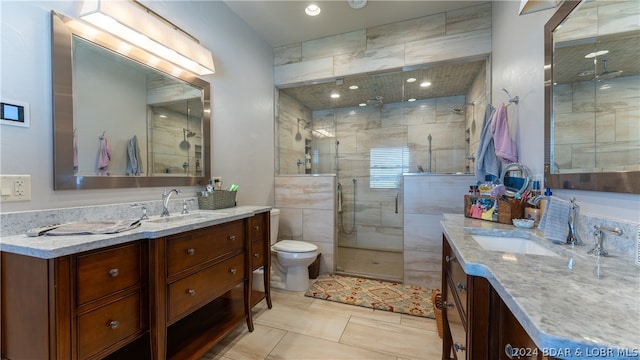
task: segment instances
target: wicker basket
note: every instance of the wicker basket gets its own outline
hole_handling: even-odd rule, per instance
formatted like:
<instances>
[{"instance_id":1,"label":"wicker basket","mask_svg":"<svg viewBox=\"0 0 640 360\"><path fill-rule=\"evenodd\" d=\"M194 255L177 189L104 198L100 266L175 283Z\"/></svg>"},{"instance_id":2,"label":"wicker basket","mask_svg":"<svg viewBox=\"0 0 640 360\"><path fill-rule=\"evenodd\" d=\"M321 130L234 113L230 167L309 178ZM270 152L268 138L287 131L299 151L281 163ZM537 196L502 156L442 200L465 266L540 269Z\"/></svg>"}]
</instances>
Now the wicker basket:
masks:
<instances>
[{"instance_id":1,"label":"wicker basket","mask_svg":"<svg viewBox=\"0 0 640 360\"><path fill-rule=\"evenodd\" d=\"M441 339L443 338L443 321L442 312L443 306L442 299L442 295L439 289L432 289L431 298L432 304L433 304L436 322L438 334Z\"/></svg>"},{"instance_id":2,"label":"wicker basket","mask_svg":"<svg viewBox=\"0 0 640 360\"><path fill-rule=\"evenodd\" d=\"M198 193L198 201L199 209L208 210L212 210L233 207L236 205L236 197L237 191L216 190L212 192L204 192L204 197L202 193Z\"/></svg>"}]
</instances>

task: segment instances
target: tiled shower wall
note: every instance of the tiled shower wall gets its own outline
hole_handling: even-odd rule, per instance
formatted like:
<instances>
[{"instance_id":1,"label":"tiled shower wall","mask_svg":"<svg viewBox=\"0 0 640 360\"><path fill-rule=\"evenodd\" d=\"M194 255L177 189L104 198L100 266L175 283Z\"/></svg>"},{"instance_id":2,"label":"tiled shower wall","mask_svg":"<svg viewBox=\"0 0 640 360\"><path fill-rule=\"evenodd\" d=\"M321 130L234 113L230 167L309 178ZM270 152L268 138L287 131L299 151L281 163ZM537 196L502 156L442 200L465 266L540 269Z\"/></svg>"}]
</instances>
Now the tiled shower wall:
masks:
<instances>
[{"instance_id":1,"label":"tiled shower wall","mask_svg":"<svg viewBox=\"0 0 640 360\"><path fill-rule=\"evenodd\" d=\"M300 240L317 245L321 254L320 273L332 273L334 269L335 223L335 176L331 175L321 176L275 176L275 207L281 210L280 214L278 239Z\"/></svg>"},{"instance_id":2,"label":"tiled shower wall","mask_svg":"<svg viewBox=\"0 0 640 360\"><path fill-rule=\"evenodd\" d=\"M440 224L444 213L464 213L463 197L467 192L470 185L476 183L474 175L417 175L404 175L404 283L423 286L430 288L441 288L442 238L442 228Z\"/></svg>"},{"instance_id":3,"label":"tiled shower wall","mask_svg":"<svg viewBox=\"0 0 640 360\"><path fill-rule=\"evenodd\" d=\"M559 170L576 169L606 169L610 171L629 170L640 170L640 121L640 96L640 76L626 76L603 81L587 81L554 86L554 161ZM597 109L592 106L596 98ZM603 90L599 89L604 85L608 87Z\"/></svg>"},{"instance_id":4,"label":"tiled shower wall","mask_svg":"<svg viewBox=\"0 0 640 360\"><path fill-rule=\"evenodd\" d=\"M202 175L204 164L202 158L202 122L200 118L193 117L189 118L186 114L175 112L163 107L153 107L152 114L153 121L150 122L148 131L150 152L152 154L151 167L148 172L156 176L164 174L171 176L188 174L195 175ZM183 128L196 133L193 137L186 137ZM146 148L140 148L141 152L145 152Z\"/></svg>"}]
</instances>

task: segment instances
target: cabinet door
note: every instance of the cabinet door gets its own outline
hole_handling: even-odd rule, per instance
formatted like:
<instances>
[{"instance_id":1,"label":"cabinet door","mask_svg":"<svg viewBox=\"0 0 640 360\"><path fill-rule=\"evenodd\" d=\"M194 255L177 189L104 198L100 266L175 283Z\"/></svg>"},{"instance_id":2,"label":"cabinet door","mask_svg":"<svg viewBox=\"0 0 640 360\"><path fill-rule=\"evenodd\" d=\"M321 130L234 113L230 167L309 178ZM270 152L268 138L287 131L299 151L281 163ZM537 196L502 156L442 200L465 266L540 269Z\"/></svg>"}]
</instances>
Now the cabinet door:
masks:
<instances>
[{"instance_id":1,"label":"cabinet door","mask_svg":"<svg viewBox=\"0 0 640 360\"><path fill-rule=\"evenodd\" d=\"M461 314L463 310L459 306L458 300L456 298L456 294L450 285L446 292L446 302L443 304L446 312L446 317L451 335L452 341L452 347L455 353L456 359L466 359L467 337L467 335ZM447 282L451 282L450 278Z\"/></svg>"},{"instance_id":2,"label":"cabinet door","mask_svg":"<svg viewBox=\"0 0 640 360\"><path fill-rule=\"evenodd\" d=\"M523 328L507 306L501 301L499 301L499 316L498 355L498 359L502 360L523 359L542 360L552 359L543 355L542 352L536 345Z\"/></svg>"}]
</instances>

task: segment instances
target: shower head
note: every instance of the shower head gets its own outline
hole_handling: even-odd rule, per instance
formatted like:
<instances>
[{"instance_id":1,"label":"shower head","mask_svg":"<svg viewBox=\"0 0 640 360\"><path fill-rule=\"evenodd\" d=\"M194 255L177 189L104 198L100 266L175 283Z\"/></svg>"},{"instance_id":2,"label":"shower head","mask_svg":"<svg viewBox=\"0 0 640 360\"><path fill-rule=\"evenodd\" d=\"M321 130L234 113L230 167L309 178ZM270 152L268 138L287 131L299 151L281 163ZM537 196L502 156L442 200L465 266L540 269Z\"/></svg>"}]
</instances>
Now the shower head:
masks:
<instances>
[{"instance_id":1,"label":"shower head","mask_svg":"<svg viewBox=\"0 0 640 360\"><path fill-rule=\"evenodd\" d=\"M597 77L598 80L605 80L617 77L621 75L623 71L621 70L608 70L608 60L604 59L603 62L603 72L599 75Z\"/></svg>"}]
</instances>

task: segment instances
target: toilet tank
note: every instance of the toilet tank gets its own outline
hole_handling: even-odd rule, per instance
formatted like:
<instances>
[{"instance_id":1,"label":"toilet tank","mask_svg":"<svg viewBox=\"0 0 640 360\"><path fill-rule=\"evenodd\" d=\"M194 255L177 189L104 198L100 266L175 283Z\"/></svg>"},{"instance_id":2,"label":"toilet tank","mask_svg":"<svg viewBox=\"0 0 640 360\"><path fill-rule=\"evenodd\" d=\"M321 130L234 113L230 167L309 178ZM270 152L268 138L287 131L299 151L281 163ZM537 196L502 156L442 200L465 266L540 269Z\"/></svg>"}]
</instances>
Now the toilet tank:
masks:
<instances>
[{"instance_id":1,"label":"toilet tank","mask_svg":"<svg viewBox=\"0 0 640 360\"><path fill-rule=\"evenodd\" d=\"M270 220L270 228L271 232L270 237L270 244L272 245L276 243L278 238L279 222L279 218L280 210L278 209L273 208L271 209Z\"/></svg>"}]
</instances>

